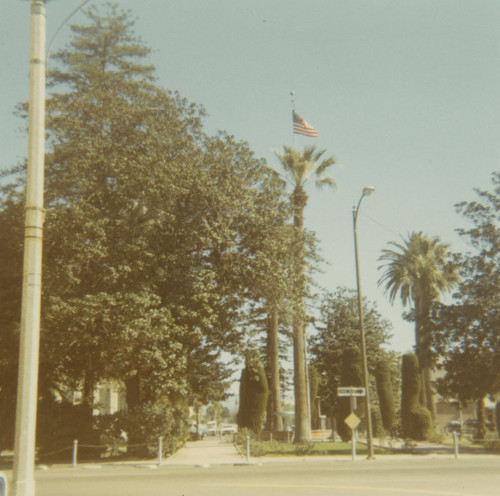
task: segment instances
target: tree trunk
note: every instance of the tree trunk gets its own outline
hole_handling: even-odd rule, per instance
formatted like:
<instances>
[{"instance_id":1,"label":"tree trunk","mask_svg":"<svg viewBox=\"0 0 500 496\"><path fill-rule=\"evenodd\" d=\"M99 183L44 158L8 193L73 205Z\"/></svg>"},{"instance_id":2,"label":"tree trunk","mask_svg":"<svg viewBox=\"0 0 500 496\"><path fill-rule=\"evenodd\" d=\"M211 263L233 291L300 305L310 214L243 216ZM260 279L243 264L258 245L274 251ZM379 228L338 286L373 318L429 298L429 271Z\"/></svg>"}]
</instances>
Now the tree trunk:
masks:
<instances>
[{"instance_id":1,"label":"tree trunk","mask_svg":"<svg viewBox=\"0 0 500 496\"><path fill-rule=\"evenodd\" d=\"M94 395L96 384L95 374L92 365L92 359L90 359L88 367L85 373L82 392L82 403L84 410L84 420L86 427L90 432L93 421Z\"/></svg>"},{"instance_id":2,"label":"tree trunk","mask_svg":"<svg viewBox=\"0 0 500 496\"><path fill-rule=\"evenodd\" d=\"M485 417L484 406L484 398L480 398L477 402L477 430L475 434L476 439L481 440L485 439L486 431Z\"/></svg>"},{"instance_id":3,"label":"tree trunk","mask_svg":"<svg viewBox=\"0 0 500 496\"><path fill-rule=\"evenodd\" d=\"M126 387L126 398L127 406L129 410L140 404L140 390L139 377L137 374L124 380Z\"/></svg>"},{"instance_id":4,"label":"tree trunk","mask_svg":"<svg viewBox=\"0 0 500 496\"><path fill-rule=\"evenodd\" d=\"M294 378L295 408L295 443L302 443L311 441L311 426L308 402L308 390L306 377L305 342L305 307L304 300L306 291L304 245L304 220L303 215L305 206L307 202L307 195L301 187L297 187L292 196L292 204L294 213L295 243L294 296L293 320Z\"/></svg>"},{"instance_id":5,"label":"tree trunk","mask_svg":"<svg viewBox=\"0 0 500 496\"><path fill-rule=\"evenodd\" d=\"M276 414L281 410L280 383L279 348L278 321L278 311L276 305L274 305L271 310L270 315L268 315L268 343L270 371L270 388L271 420L270 424L272 430L277 431L283 430L283 421L282 417Z\"/></svg>"}]
</instances>

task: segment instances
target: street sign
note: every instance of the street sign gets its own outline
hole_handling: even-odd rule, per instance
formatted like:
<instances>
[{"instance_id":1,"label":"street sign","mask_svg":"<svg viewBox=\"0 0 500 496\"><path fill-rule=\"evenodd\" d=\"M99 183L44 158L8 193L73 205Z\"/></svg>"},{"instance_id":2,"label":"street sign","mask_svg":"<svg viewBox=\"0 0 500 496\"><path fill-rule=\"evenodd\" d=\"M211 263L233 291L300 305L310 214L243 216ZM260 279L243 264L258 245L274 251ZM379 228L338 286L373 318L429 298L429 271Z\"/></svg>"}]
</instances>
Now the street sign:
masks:
<instances>
[{"instance_id":1,"label":"street sign","mask_svg":"<svg viewBox=\"0 0 500 496\"><path fill-rule=\"evenodd\" d=\"M353 430L355 430L358 425L359 425L360 421L359 417L354 413L352 413L343 421Z\"/></svg>"},{"instance_id":2,"label":"street sign","mask_svg":"<svg viewBox=\"0 0 500 496\"><path fill-rule=\"evenodd\" d=\"M337 395L340 397L355 396L362 397L366 396L366 392L365 388L361 387L338 387L337 390Z\"/></svg>"}]
</instances>

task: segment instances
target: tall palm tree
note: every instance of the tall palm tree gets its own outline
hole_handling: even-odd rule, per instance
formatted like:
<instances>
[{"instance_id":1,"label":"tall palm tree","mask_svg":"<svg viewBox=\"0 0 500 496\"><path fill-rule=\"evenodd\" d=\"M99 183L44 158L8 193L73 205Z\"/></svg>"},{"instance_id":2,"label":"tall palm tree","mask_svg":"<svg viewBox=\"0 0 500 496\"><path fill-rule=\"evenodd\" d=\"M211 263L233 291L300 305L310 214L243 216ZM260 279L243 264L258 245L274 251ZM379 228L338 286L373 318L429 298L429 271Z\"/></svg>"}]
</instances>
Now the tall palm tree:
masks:
<instances>
[{"instance_id":1,"label":"tall palm tree","mask_svg":"<svg viewBox=\"0 0 500 496\"><path fill-rule=\"evenodd\" d=\"M391 302L399 295L404 306L408 305L413 306L415 322L415 347L421 370L422 379L421 398L421 404L427 407L430 411L434 420L436 419L436 411L434 393L432 385L432 370L434 363L431 350L432 332L430 316L431 308L434 301L439 300L441 293L451 290L458 280L457 268L450 260L450 252L447 245L440 242L439 237L429 238L421 232L412 232L403 243L389 242L393 249L383 249L379 260L385 263L378 269L386 269L378 283L385 284L385 290Z\"/></svg>"},{"instance_id":2,"label":"tall palm tree","mask_svg":"<svg viewBox=\"0 0 500 496\"><path fill-rule=\"evenodd\" d=\"M297 443L307 442L311 440L311 425L308 398L306 374L305 345L304 341L306 316L304 299L306 291L304 212L308 197L305 191L305 185L314 178L317 186L336 186L332 178L323 176L329 167L336 162L332 157L322 158L326 150L318 150L313 146L307 147L300 151L292 147L284 145L284 153L275 152L283 167L293 187L293 191L290 197L293 211L295 244L294 255L294 267L293 316L292 320L293 334L295 413L295 424L296 428L295 439Z\"/></svg>"}]
</instances>

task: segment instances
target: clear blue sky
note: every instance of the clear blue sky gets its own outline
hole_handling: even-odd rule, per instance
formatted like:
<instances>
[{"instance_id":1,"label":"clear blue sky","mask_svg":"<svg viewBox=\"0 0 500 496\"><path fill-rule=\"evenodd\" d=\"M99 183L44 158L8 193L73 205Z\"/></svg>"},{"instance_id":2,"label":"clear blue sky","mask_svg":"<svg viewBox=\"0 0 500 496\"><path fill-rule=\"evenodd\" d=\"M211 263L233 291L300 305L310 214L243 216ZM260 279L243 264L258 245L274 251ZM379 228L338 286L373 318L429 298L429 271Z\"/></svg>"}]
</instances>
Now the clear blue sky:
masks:
<instances>
[{"instance_id":1,"label":"clear blue sky","mask_svg":"<svg viewBox=\"0 0 500 496\"><path fill-rule=\"evenodd\" d=\"M500 2L496 0L124 0L117 2L137 17L135 31L152 49L151 61L158 67L159 84L203 105L207 109L206 129L210 134L221 128L245 141L273 167L279 167L272 151L292 143L290 90L295 91L296 110L319 131L319 139L297 137L297 146L316 144L339 161L331 173L339 185L335 191L309 189L310 199L306 212L307 226L318 233L323 257L329 262L317 282L331 290L343 285L355 288L352 222L351 211L365 185L377 187L374 195L364 200L358 224L363 292L394 325L391 348L405 352L413 346L413 326L401 319L401 304L390 305L378 285L377 259L388 242L415 230L439 236L455 250L465 249L453 230L465 224L453 206L459 201L473 199L473 187L489 188L491 172L500 169ZM21 121L12 115L16 103L27 99L29 62L29 0L3 0L0 24L0 46L2 65L0 104L0 168L9 167L25 156L26 140ZM47 36L49 41L66 17L82 0L52 0L47 3ZM71 30L65 25L55 40L53 50L65 46ZM86 17L79 11L69 23L83 23Z\"/></svg>"}]
</instances>

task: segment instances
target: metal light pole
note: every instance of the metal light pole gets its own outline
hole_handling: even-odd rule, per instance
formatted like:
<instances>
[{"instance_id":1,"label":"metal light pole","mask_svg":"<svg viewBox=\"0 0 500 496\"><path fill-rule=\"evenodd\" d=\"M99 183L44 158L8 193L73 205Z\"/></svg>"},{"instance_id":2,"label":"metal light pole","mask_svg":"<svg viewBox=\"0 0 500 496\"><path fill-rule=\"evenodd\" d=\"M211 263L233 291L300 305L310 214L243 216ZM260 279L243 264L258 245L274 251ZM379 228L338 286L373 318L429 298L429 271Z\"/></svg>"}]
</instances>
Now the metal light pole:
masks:
<instances>
[{"instance_id":1,"label":"metal light pole","mask_svg":"<svg viewBox=\"0 0 500 496\"><path fill-rule=\"evenodd\" d=\"M26 189L25 233L20 342L15 438L13 482L13 496L35 496L34 469L37 399L41 288L42 250L42 237L44 214L43 203L45 121L45 71L46 9L44 0L33 0L31 4L30 90L29 95L28 134L28 163Z\"/></svg>"},{"instance_id":2,"label":"metal light pole","mask_svg":"<svg viewBox=\"0 0 500 496\"><path fill-rule=\"evenodd\" d=\"M375 188L371 187L365 187L359 200L357 207L353 207L353 224L354 238L355 256L356 276L357 282L358 304L360 335L364 387L366 392L365 401L365 412L367 428L367 446L368 452L367 459L373 459L374 457L372 433L372 424L370 403L368 373L366 348L363 319L362 300L358 253L357 228L357 221L360 205L364 197L372 194Z\"/></svg>"}]
</instances>

